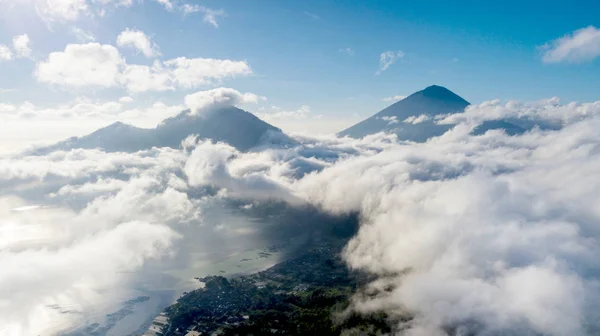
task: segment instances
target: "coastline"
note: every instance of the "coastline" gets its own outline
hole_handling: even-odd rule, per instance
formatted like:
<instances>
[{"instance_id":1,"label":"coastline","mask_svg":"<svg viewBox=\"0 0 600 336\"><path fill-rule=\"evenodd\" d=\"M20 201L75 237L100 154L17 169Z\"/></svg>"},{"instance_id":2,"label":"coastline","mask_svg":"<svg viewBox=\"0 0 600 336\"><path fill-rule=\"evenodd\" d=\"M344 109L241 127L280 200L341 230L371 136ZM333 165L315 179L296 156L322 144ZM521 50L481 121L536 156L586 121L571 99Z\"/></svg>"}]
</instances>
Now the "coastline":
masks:
<instances>
[{"instance_id":1,"label":"coastline","mask_svg":"<svg viewBox=\"0 0 600 336\"><path fill-rule=\"evenodd\" d=\"M213 270L219 269L217 273L221 276L232 277L251 276L278 266L288 261L298 257L300 254L294 252L287 249L282 245L276 245L265 248L249 250L242 253L235 253L229 256L225 261L211 265ZM165 310L177 302L179 298L187 293L185 291L178 296L157 315L152 319L140 326L139 330L146 330L142 334L136 333L130 335L132 336L160 336L163 331L163 327L168 324L168 319L166 315ZM248 263L252 261L268 261L274 257L277 261L259 265L254 265L250 264L250 268L240 271L236 270L231 267L220 267L224 265L231 263L233 258L240 258L244 258L235 260L236 268L241 268L239 263ZM205 271L201 276L197 276L193 278L193 282L199 282L202 276L216 275ZM249 252L255 254L254 258L250 259L245 256ZM188 290L192 291L201 288L201 286L197 287L191 286ZM229 268L233 271L227 272L220 268ZM292 246L292 250L296 250L297 246Z\"/></svg>"}]
</instances>

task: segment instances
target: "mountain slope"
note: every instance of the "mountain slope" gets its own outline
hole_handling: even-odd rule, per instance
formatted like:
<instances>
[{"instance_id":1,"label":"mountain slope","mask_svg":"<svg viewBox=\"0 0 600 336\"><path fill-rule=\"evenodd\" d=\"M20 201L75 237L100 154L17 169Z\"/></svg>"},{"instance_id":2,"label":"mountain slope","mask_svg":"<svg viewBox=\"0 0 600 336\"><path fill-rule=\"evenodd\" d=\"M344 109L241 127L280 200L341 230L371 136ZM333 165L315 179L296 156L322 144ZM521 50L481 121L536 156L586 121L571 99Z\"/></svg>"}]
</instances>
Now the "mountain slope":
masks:
<instances>
[{"instance_id":1,"label":"mountain slope","mask_svg":"<svg viewBox=\"0 0 600 336\"><path fill-rule=\"evenodd\" d=\"M369 118L339 133L340 136L347 136L358 138L368 135L380 132L392 132L397 134L399 138L403 140L424 141L432 136L441 134L452 126L446 125L436 125L432 120L435 115L462 112L470 103L444 87L433 85L415 93L406 98L399 101L386 108Z\"/></svg>"},{"instance_id":2,"label":"mountain slope","mask_svg":"<svg viewBox=\"0 0 600 336\"><path fill-rule=\"evenodd\" d=\"M98 148L108 152L133 152L154 147L179 147L184 139L191 135L196 135L203 139L226 142L240 151L246 151L266 141L294 142L279 129L265 122L250 113L235 107L222 107L206 111L198 115L191 115L189 110L183 111L176 116L165 120L155 128L151 129L140 128L119 122L114 123L85 136L79 137L74 137L50 146L36 149L33 154L43 154L58 150L68 150L76 148L90 149Z\"/></svg>"},{"instance_id":3,"label":"mountain slope","mask_svg":"<svg viewBox=\"0 0 600 336\"><path fill-rule=\"evenodd\" d=\"M273 126L263 121L251 113L245 111L235 107L227 107L216 110L208 111L198 116L189 115L189 111L185 111L174 117L164 120L156 129L156 133L157 141L164 146L173 147L177 147L188 135L196 134L203 138L225 142L239 150L245 151L257 145L269 135L268 133L282 133L281 129Z\"/></svg>"}]
</instances>

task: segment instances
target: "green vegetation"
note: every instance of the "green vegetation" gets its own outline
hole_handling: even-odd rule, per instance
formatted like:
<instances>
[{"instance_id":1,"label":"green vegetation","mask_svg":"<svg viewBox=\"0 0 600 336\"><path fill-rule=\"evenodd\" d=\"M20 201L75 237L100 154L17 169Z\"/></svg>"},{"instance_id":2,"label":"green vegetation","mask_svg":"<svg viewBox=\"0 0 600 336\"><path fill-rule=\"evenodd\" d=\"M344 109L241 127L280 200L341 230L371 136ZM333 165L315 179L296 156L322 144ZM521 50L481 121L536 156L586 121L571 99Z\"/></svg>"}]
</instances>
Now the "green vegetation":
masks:
<instances>
[{"instance_id":1,"label":"green vegetation","mask_svg":"<svg viewBox=\"0 0 600 336\"><path fill-rule=\"evenodd\" d=\"M360 316L346 311L351 297L366 279L365 275L350 272L344 265L338 253L342 246L340 242L314 248L298 258L281 263L267 270L255 274L228 279L220 276L214 276L198 279L205 284L204 288L188 293L179 299L177 303L166 310L170 322L163 330L164 336L183 335L192 330L204 335L216 334L225 336L248 335L378 335L391 333L389 319L385 314L381 313L370 316Z\"/></svg>"}]
</instances>

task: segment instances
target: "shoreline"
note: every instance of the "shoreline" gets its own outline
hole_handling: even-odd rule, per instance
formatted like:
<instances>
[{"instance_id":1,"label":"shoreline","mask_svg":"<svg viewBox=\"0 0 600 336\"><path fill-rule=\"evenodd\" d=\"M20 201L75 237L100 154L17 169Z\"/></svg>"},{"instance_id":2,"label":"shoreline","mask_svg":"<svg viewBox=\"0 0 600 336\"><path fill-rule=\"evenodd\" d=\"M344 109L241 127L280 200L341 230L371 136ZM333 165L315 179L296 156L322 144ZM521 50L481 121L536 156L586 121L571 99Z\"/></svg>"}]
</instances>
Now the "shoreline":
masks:
<instances>
[{"instance_id":1,"label":"shoreline","mask_svg":"<svg viewBox=\"0 0 600 336\"><path fill-rule=\"evenodd\" d=\"M288 258L279 259L277 262L271 263L269 265L256 267L240 272L223 273L222 269L217 275L232 278L255 275L273 268L286 262L299 257L303 253L291 253L280 247L267 247L262 249L257 254L259 257L255 259L264 259L268 260L271 256L280 257L284 254L290 253ZM135 333L130 336L157 336L161 335L163 327L169 322L165 312L167 308L177 303L180 298L189 292L185 291L172 302L162 309L160 313L147 323L140 326L140 330L147 329L141 334ZM201 281L201 277L193 277L193 281ZM244 262L252 260L244 258L238 261ZM190 289L190 291L196 290L203 287ZM216 274L207 274L203 276L210 276Z\"/></svg>"}]
</instances>

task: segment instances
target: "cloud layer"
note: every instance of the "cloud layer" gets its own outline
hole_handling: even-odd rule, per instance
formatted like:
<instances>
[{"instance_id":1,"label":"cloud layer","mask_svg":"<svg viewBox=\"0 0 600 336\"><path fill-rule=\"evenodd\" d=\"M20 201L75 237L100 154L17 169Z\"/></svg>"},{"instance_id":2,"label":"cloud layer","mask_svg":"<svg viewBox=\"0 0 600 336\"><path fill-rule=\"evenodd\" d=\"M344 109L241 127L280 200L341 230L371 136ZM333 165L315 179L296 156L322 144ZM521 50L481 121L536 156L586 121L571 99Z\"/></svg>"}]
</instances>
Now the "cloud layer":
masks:
<instances>
[{"instance_id":1,"label":"cloud layer","mask_svg":"<svg viewBox=\"0 0 600 336\"><path fill-rule=\"evenodd\" d=\"M600 303L598 292L600 220L600 179L594 177L600 166L600 102L560 104L557 99L526 103L493 101L470 107L464 114L436 117L436 123L457 123L448 133L424 143L397 142L393 135L378 134L361 139L296 136L297 145L288 148L272 145L242 153L225 144L188 138L179 150L165 148L133 153L105 153L95 150L56 152L43 156L13 156L0 159L0 203L1 257L0 297L13 304L0 304L0 328L11 333L43 333L82 323L81 317L106 309L107 301L118 302L131 297L132 285L153 265L189 268L190 247L205 249L210 246L255 241L259 232L274 232L286 222L277 222L264 231L248 220L215 220L234 210L244 212L271 202L283 202L301 211L312 206L334 215L360 212L360 230L345 248L344 257L350 267L372 273L376 279L368 285L371 296L356 295L350 308L363 313L379 311L413 318L394 327L400 335L522 334L561 335L592 335L597 332ZM509 136L497 129L475 137L471 132L482 121L501 117L555 126L536 128L520 136ZM190 96L191 103L240 101L245 95L229 88ZM309 222L297 224L306 232ZM191 235L188 230L201 230Z\"/></svg>"}]
</instances>

